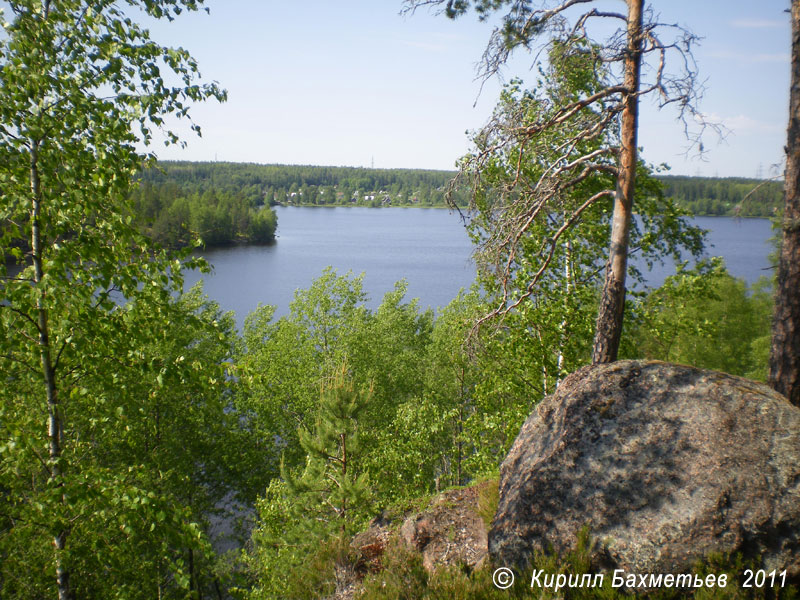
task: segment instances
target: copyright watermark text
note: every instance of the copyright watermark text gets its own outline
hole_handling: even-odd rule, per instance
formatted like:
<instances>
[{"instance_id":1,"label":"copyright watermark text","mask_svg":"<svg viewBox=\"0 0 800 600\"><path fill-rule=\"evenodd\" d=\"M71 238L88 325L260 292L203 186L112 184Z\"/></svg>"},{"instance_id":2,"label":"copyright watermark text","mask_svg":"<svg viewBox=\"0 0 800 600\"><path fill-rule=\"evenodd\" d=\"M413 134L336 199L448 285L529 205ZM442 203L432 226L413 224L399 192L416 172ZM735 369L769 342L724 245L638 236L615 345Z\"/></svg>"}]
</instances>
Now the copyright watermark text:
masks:
<instances>
[{"instance_id":1,"label":"copyright watermark text","mask_svg":"<svg viewBox=\"0 0 800 600\"><path fill-rule=\"evenodd\" d=\"M547 573L543 570L534 570L530 582L530 588L558 590L566 588L602 588L607 580L611 579L611 588L643 589L664 588L726 588L729 582L729 574L717 575L713 574L701 575L694 573L664 574L644 573L646 574L631 573L617 568L609 577L605 573L583 574ZM740 578L741 588L782 587L786 584L787 572L746 569ZM494 585L499 589L506 590L513 586L515 581L514 571L506 567L500 567L495 570L492 577Z\"/></svg>"},{"instance_id":2,"label":"copyright watermark text","mask_svg":"<svg viewBox=\"0 0 800 600\"><path fill-rule=\"evenodd\" d=\"M514 572L504 566L495 570L493 574L493 584L499 589L504 590L510 588L514 583Z\"/></svg>"}]
</instances>

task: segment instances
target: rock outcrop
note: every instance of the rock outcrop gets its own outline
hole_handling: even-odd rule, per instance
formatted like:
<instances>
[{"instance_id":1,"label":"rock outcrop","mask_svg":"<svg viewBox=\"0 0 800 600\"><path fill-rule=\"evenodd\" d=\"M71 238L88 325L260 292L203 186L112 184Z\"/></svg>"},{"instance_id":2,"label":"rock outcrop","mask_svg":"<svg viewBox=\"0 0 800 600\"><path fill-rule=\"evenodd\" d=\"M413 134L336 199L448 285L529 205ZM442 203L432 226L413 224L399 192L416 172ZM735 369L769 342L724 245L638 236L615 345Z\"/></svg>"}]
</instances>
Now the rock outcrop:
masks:
<instances>
[{"instance_id":1,"label":"rock outcrop","mask_svg":"<svg viewBox=\"0 0 800 600\"><path fill-rule=\"evenodd\" d=\"M447 490L433 497L424 508L396 514L385 512L371 522L368 528L358 534L351 540L350 546L355 562L344 564L336 571L336 592L327 600L354 600L363 592L363 580L369 574L377 574L386 569L385 561L388 553L396 553L399 548L421 558L422 566L431 574L441 568L455 568L471 571L484 565L488 554L487 527L484 518L494 505L492 498L496 499L496 480L479 482L468 487ZM392 559L397 560L397 553Z\"/></svg>"},{"instance_id":2,"label":"rock outcrop","mask_svg":"<svg viewBox=\"0 0 800 600\"><path fill-rule=\"evenodd\" d=\"M421 553L424 568L432 573L438 567L458 565L470 569L476 568L485 560L488 551L487 528L481 516L480 500L481 490L494 483L484 482L472 486L449 490L436 496L424 510L401 516L402 520L391 520L384 515L373 520L368 529L356 536L350 546L359 553L360 559L357 569L361 572L377 572L382 568L382 557L393 535L398 535L403 544L410 550Z\"/></svg>"},{"instance_id":3,"label":"rock outcrop","mask_svg":"<svg viewBox=\"0 0 800 600\"><path fill-rule=\"evenodd\" d=\"M424 567L430 572L439 566L461 565L471 569L480 565L487 555L488 544L487 527L478 512L478 498L481 485L466 488L451 490L438 496L427 510L406 519L400 530L400 534L407 546L421 553Z\"/></svg>"},{"instance_id":4,"label":"rock outcrop","mask_svg":"<svg viewBox=\"0 0 800 600\"><path fill-rule=\"evenodd\" d=\"M688 571L698 560L712 552L742 552L747 556L760 557L766 569L788 569L792 577L800 575L800 409L764 385L716 372L656 362L624 361L581 369L564 380L556 393L544 399L526 422L501 468L499 507L489 534L489 552L498 565L525 566L535 551L568 552L575 543L576 533L587 525L594 543L593 560L599 569L619 568L632 573L678 573Z\"/></svg>"}]
</instances>

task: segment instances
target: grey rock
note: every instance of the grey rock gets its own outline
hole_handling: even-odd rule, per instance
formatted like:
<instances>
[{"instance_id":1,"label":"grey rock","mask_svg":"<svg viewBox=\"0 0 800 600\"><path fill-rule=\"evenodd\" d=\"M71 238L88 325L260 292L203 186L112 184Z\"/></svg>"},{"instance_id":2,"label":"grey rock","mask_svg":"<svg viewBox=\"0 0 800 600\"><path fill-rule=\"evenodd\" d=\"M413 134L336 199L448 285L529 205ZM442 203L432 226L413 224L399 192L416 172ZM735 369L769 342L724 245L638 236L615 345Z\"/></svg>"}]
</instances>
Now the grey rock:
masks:
<instances>
[{"instance_id":1,"label":"grey rock","mask_svg":"<svg viewBox=\"0 0 800 600\"><path fill-rule=\"evenodd\" d=\"M800 575L800 409L763 384L720 373L658 362L622 361L580 369L564 380L555 394L544 399L525 423L501 469L499 506L489 534L489 553L498 565L525 567L535 551L567 552L574 547L577 531L588 525L593 542L593 562L598 569L620 568L629 573L686 573L697 561L713 552L739 552L760 558L767 569L788 569L791 577Z\"/></svg>"},{"instance_id":2,"label":"grey rock","mask_svg":"<svg viewBox=\"0 0 800 600\"><path fill-rule=\"evenodd\" d=\"M478 513L478 498L481 490L488 483L482 483L470 487L449 490L437 496L425 510L407 518L400 529L400 535L407 546L421 553L425 569L430 572L441 566L463 565L471 569L482 565L487 553L488 544L486 525Z\"/></svg>"}]
</instances>

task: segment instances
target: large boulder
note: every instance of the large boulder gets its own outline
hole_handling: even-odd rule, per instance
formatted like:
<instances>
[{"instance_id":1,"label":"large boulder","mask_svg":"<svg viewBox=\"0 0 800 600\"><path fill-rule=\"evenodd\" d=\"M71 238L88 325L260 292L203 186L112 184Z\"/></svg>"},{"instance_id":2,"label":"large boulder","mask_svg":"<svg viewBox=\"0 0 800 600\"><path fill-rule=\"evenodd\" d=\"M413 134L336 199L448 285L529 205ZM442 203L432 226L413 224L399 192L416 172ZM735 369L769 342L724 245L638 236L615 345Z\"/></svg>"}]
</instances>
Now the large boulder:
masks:
<instances>
[{"instance_id":1,"label":"large boulder","mask_svg":"<svg viewBox=\"0 0 800 600\"><path fill-rule=\"evenodd\" d=\"M489 551L497 564L524 567L536 551L565 553L574 547L577 532L587 525L594 543L593 558L598 569L623 569L629 573L684 573L710 552L742 552L747 556L760 557L766 569L788 569L791 577L800 574L800 409L766 386L739 377L659 362L622 361L580 369L563 381L556 393L544 399L526 422L501 468L499 507L489 534Z\"/></svg>"}]
</instances>

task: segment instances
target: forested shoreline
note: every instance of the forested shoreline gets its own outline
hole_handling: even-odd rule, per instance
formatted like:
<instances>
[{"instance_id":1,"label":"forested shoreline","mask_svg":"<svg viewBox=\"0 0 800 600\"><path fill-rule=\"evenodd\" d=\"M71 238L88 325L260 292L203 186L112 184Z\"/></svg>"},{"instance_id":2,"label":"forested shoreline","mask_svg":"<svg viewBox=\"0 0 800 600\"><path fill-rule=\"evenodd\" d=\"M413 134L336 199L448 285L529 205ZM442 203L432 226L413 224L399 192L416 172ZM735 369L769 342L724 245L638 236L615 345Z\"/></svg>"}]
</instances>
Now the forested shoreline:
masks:
<instances>
[{"instance_id":1,"label":"forested shoreline","mask_svg":"<svg viewBox=\"0 0 800 600\"><path fill-rule=\"evenodd\" d=\"M675 198L678 204L696 216L775 217L783 199L783 181L764 180L734 177L720 178L663 175L656 177L664 184L664 192L667 196Z\"/></svg>"},{"instance_id":2,"label":"forested shoreline","mask_svg":"<svg viewBox=\"0 0 800 600\"><path fill-rule=\"evenodd\" d=\"M157 242L170 247L187 246L199 237L205 248L240 243L268 243L273 241L278 222L270 206L443 207L454 205L465 209L469 204L471 192L462 182L452 184L457 172L428 170L284 165L265 165L249 163L203 162L179 162L163 161L158 167L145 170L133 195L137 225ZM773 217L782 198L782 182L741 178L719 178L655 175L653 179L662 183L662 194L674 199L677 206L697 216Z\"/></svg>"},{"instance_id":3,"label":"forested shoreline","mask_svg":"<svg viewBox=\"0 0 800 600\"><path fill-rule=\"evenodd\" d=\"M457 172L429 170L283 165L265 165L250 163L163 161L143 172L131 194L135 222L139 230L159 244L172 249L198 245L205 248L242 244L274 243L278 224L272 206L448 207L448 191L455 205L462 209L468 206L470 192L462 186L450 187ZM677 206L696 216L774 217L782 198L782 182L741 178L721 178L657 175L652 178L661 183L663 194L674 199ZM24 240L16 239L10 245L25 250Z\"/></svg>"}]
</instances>

